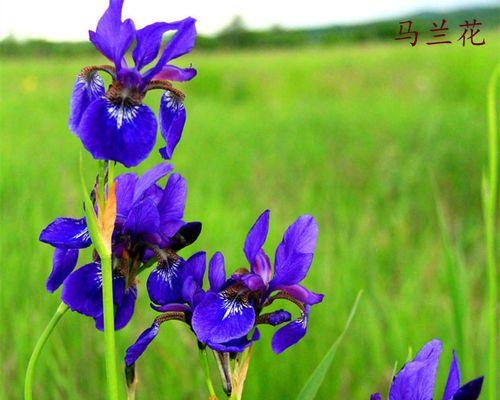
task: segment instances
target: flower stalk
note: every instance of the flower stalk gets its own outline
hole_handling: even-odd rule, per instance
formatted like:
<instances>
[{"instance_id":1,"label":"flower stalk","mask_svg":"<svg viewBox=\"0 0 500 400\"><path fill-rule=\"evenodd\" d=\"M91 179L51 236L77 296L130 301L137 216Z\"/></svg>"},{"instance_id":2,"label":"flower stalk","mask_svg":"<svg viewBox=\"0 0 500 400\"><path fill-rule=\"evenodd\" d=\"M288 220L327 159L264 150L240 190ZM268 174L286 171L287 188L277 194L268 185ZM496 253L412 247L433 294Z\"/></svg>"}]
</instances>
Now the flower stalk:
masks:
<instances>
[{"instance_id":1,"label":"flower stalk","mask_svg":"<svg viewBox=\"0 0 500 400\"><path fill-rule=\"evenodd\" d=\"M209 393L209 399L211 400L215 400L217 399L211 378L210 374L210 370L206 349L201 350L201 348L199 352L200 357L200 361L203 367L205 378L206 385Z\"/></svg>"},{"instance_id":2,"label":"flower stalk","mask_svg":"<svg viewBox=\"0 0 500 400\"><path fill-rule=\"evenodd\" d=\"M34 371L42 350L51 334L58 323L62 317L69 308L63 303L60 304L46 327L39 338L31 355L26 372L25 380L24 397L25 400L32 400L33 396L32 397L33 391L32 387L33 381Z\"/></svg>"}]
</instances>

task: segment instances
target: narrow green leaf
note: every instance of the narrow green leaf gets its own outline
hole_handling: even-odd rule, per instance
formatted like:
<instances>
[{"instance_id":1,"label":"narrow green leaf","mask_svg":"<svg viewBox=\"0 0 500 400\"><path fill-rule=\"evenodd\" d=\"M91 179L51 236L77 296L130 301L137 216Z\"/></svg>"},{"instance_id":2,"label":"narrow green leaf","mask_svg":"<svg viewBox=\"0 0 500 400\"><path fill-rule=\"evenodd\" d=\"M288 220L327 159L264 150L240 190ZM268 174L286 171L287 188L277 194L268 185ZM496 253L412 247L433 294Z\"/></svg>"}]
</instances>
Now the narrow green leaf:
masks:
<instances>
[{"instance_id":1,"label":"narrow green leaf","mask_svg":"<svg viewBox=\"0 0 500 400\"><path fill-rule=\"evenodd\" d=\"M325 378L328 371L335 356L338 348L349 327L356 312L363 291L361 289L357 296L343 331L337 339L332 345L326 354L316 368L298 395L296 400L310 400L314 399Z\"/></svg>"}]
</instances>

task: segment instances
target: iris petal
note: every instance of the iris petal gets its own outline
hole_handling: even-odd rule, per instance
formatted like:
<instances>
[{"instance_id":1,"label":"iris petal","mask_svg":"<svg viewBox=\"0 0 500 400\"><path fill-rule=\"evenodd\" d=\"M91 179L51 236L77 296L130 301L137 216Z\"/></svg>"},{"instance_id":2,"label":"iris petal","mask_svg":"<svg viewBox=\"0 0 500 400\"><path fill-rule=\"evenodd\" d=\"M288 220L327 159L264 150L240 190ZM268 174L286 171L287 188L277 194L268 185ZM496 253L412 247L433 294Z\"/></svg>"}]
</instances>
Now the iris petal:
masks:
<instances>
[{"instance_id":1,"label":"iris petal","mask_svg":"<svg viewBox=\"0 0 500 400\"><path fill-rule=\"evenodd\" d=\"M483 382L483 377L479 377L474 380L467 383L460 388L453 396L453 400L477 400L480 394Z\"/></svg>"},{"instance_id":2,"label":"iris petal","mask_svg":"<svg viewBox=\"0 0 500 400\"><path fill-rule=\"evenodd\" d=\"M117 161L128 167L135 166L145 159L154 147L156 137L157 123L154 113L145 105L124 105L114 104L105 98L101 98L91 103L84 114L78 128L77 133L86 149L90 152L95 159L101 159Z\"/></svg>"},{"instance_id":3,"label":"iris petal","mask_svg":"<svg viewBox=\"0 0 500 400\"><path fill-rule=\"evenodd\" d=\"M137 43L136 46L132 52L132 57L135 63L135 67L139 70L154 60L157 56L161 46L163 35L168 31L176 28L176 23L171 24L163 22L155 22L136 31L136 39Z\"/></svg>"},{"instance_id":4,"label":"iris petal","mask_svg":"<svg viewBox=\"0 0 500 400\"><path fill-rule=\"evenodd\" d=\"M209 263L209 276L210 290L215 291L219 291L225 283L226 278L224 258L221 252L216 252L212 257Z\"/></svg>"},{"instance_id":5,"label":"iris petal","mask_svg":"<svg viewBox=\"0 0 500 400\"><path fill-rule=\"evenodd\" d=\"M192 326L198 338L201 342L222 343L245 336L251 330L254 325L255 319L255 313L253 308L248 304L244 303L239 299L235 299L229 298L222 293L217 293L209 292L204 297L200 304L195 308L192 319Z\"/></svg>"},{"instance_id":6,"label":"iris petal","mask_svg":"<svg viewBox=\"0 0 500 400\"><path fill-rule=\"evenodd\" d=\"M279 354L302 339L306 333L307 329L307 322L308 316L304 314L302 317L291 322L277 330L273 336L271 343L272 349L274 353Z\"/></svg>"},{"instance_id":7,"label":"iris petal","mask_svg":"<svg viewBox=\"0 0 500 400\"><path fill-rule=\"evenodd\" d=\"M245 335L244 337L232 340L225 343L216 343L208 342L207 345L213 350L223 352L227 352L238 353L242 352L254 342L260 339L260 333L258 329L255 329L254 333L250 339Z\"/></svg>"},{"instance_id":8,"label":"iris petal","mask_svg":"<svg viewBox=\"0 0 500 400\"><path fill-rule=\"evenodd\" d=\"M252 265L255 258L261 249L265 242L267 237L269 226L269 219L270 211L266 209L257 219L256 221L249 231L246 238L244 246L244 252L250 265Z\"/></svg>"},{"instance_id":9,"label":"iris petal","mask_svg":"<svg viewBox=\"0 0 500 400\"><path fill-rule=\"evenodd\" d=\"M103 96L105 92L104 87L104 83L99 74L95 72L92 72L85 75L81 74L76 78L71 96L70 105L69 127L72 132L76 133L83 114L91 102Z\"/></svg>"},{"instance_id":10,"label":"iris petal","mask_svg":"<svg viewBox=\"0 0 500 400\"><path fill-rule=\"evenodd\" d=\"M41 231L39 240L45 243L51 244L52 246L73 249L79 249L88 247L91 243L90 237L87 228L86 222L84 218L80 219L66 218L57 218Z\"/></svg>"},{"instance_id":11,"label":"iris petal","mask_svg":"<svg viewBox=\"0 0 500 400\"><path fill-rule=\"evenodd\" d=\"M182 276L182 261L180 258L177 262L169 263L169 265L164 266L160 266L154 269L150 274L147 281L147 291L152 302L159 305L164 305L169 303L182 302L182 287L183 283Z\"/></svg>"},{"instance_id":12,"label":"iris petal","mask_svg":"<svg viewBox=\"0 0 500 400\"><path fill-rule=\"evenodd\" d=\"M46 289L48 292L52 292L58 289L59 287L67 277L73 270L77 263L79 253L77 249L55 248L53 258L53 266L52 271L49 276L46 283Z\"/></svg>"},{"instance_id":13,"label":"iris petal","mask_svg":"<svg viewBox=\"0 0 500 400\"><path fill-rule=\"evenodd\" d=\"M173 168L171 164L165 163L160 163L155 166L140 176L135 187L133 199L133 203L140 199L143 194L149 189L159 180L171 172Z\"/></svg>"},{"instance_id":14,"label":"iris petal","mask_svg":"<svg viewBox=\"0 0 500 400\"><path fill-rule=\"evenodd\" d=\"M192 79L196 76L197 72L194 68L190 67L186 68L182 68L172 65L166 64L158 74L153 77L153 80L162 80L175 81L179 82L188 81Z\"/></svg>"},{"instance_id":15,"label":"iris petal","mask_svg":"<svg viewBox=\"0 0 500 400\"><path fill-rule=\"evenodd\" d=\"M460 369L457 358L455 352L453 352L453 356L444 392L443 396L443 400L451 400L460 387Z\"/></svg>"},{"instance_id":16,"label":"iris petal","mask_svg":"<svg viewBox=\"0 0 500 400\"><path fill-rule=\"evenodd\" d=\"M433 395L437 368L440 354L442 350L442 346L440 340L432 340L423 347L412 361L406 364L394 378L389 393L389 400L412 399L427 400L431 400Z\"/></svg>"},{"instance_id":17,"label":"iris petal","mask_svg":"<svg viewBox=\"0 0 500 400\"><path fill-rule=\"evenodd\" d=\"M133 205L133 199L134 191L136 184L137 180L137 176L132 173L125 173L120 175L115 179L116 187L117 213L117 218L125 219Z\"/></svg>"},{"instance_id":18,"label":"iris petal","mask_svg":"<svg viewBox=\"0 0 500 400\"><path fill-rule=\"evenodd\" d=\"M154 233L158 229L160 221L159 218L159 214L156 206L152 200L146 198L134 205L134 206L130 211L125 222L124 228L132 235L137 235L150 233Z\"/></svg>"},{"instance_id":19,"label":"iris petal","mask_svg":"<svg viewBox=\"0 0 500 400\"><path fill-rule=\"evenodd\" d=\"M161 148L160 151L161 156L165 159L169 159L172 157L174 150L180 139L182 134L186 119L186 111L181 99L171 92L166 91L161 98L159 115L160 119L160 123L161 133L166 143L166 147Z\"/></svg>"},{"instance_id":20,"label":"iris petal","mask_svg":"<svg viewBox=\"0 0 500 400\"><path fill-rule=\"evenodd\" d=\"M126 365L130 366L136 362L137 360L144 352L149 345L157 335L159 331L159 324L155 321L151 326L141 333L134 344L129 347L126 351L125 360Z\"/></svg>"}]
</instances>

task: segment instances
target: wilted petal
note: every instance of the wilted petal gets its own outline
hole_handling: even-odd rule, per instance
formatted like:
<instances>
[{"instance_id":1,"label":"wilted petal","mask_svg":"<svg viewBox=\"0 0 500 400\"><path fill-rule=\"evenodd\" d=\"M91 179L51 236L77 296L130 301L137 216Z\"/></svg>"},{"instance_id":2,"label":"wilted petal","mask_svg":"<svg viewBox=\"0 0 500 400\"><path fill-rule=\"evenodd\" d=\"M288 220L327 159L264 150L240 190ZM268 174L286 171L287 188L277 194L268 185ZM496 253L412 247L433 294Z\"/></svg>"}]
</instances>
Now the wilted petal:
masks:
<instances>
[{"instance_id":1,"label":"wilted petal","mask_svg":"<svg viewBox=\"0 0 500 400\"><path fill-rule=\"evenodd\" d=\"M207 346L213 350L222 352L241 353L254 342L260 339L260 331L256 328L251 338L249 340L246 335L244 337L232 340L225 343L217 343L207 342Z\"/></svg>"},{"instance_id":2,"label":"wilted petal","mask_svg":"<svg viewBox=\"0 0 500 400\"><path fill-rule=\"evenodd\" d=\"M451 363L449 372L443 396L443 400L451 400L460 387L460 370L458 361L455 352L453 351L452 361Z\"/></svg>"},{"instance_id":3,"label":"wilted petal","mask_svg":"<svg viewBox=\"0 0 500 400\"><path fill-rule=\"evenodd\" d=\"M293 224L289 226L284 235L282 242L277 246L275 257L275 271L272 283L273 287L280 285L292 285L300 282L306 275L312 262L318 231L318 227L313 217L308 215L303 215L296 220Z\"/></svg>"},{"instance_id":4,"label":"wilted petal","mask_svg":"<svg viewBox=\"0 0 500 400\"><path fill-rule=\"evenodd\" d=\"M228 296L225 292L217 293L209 292L204 297L200 304L195 308L192 319L192 326L198 339L204 343L224 343L245 336L253 327L255 320L255 313L253 307L239 298L233 298Z\"/></svg>"},{"instance_id":5,"label":"wilted petal","mask_svg":"<svg viewBox=\"0 0 500 400\"><path fill-rule=\"evenodd\" d=\"M426 344L419 352L413 360L405 365L398 374L394 378L389 393L389 400L413 399L424 400L432 400L434 389L436 373L440 354L442 350L442 346L439 340L434 339Z\"/></svg>"},{"instance_id":6,"label":"wilted petal","mask_svg":"<svg viewBox=\"0 0 500 400\"><path fill-rule=\"evenodd\" d=\"M460 388L453 396L453 400L474 400L478 399L480 394L483 382L483 377L479 377L474 380L467 383Z\"/></svg>"},{"instance_id":7,"label":"wilted petal","mask_svg":"<svg viewBox=\"0 0 500 400\"><path fill-rule=\"evenodd\" d=\"M217 251L210 260L209 265L209 278L210 290L216 292L220 290L226 281L225 264L223 254Z\"/></svg>"},{"instance_id":8,"label":"wilted petal","mask_svg":"<svg viewBox=\"0 0 500 400\"><path fill-rule=\"evenodd\" d=\"M110 0L109 6L99 21L95 32L89 30L89 36L90 40L99 51L109 59L114 62L117 67L120 67L121 60L134 39L135 35L135 28L133 22L129 19L123 22L121 20L123 0Z\"/></svg>"},{"instance_id":9,"label":"wilted petal","mask_svg":"<svg viewBox=\"0 0 500 400\"><path fill-rule=\"evenodd\" d=\"M155 321L150 327L141 333L134 344L129 347L126 351L125 360L126 365L129 366L135 363L140 356L141 356L152 341L157 335L159 331L159 324Z\"/></svg>"},{"instance_id":10,"label":"wilted petal","mask_svg":"<svg viewBox=\"0 0 500 400\"><path fill-rule=\"evenodd\" d=\"M166 147L161 148L160 151L161 156L165 159L169 159L172 157L174 150L180 139L182 134L186 119L186 111L182 100L173 93L167 90L163 95L160 102L160 109L159 113L161 133L166 143Z\"/></svg>"},{"instance_id":11,"label":"wilted petal","mask_svg":"<svg viewBox=\"0 0 500 400\"><path fill-rule=\"evenodd\" d=\"M282 327L276 331L272 338L271 345L274 353L279 354L291 346L295 344L303 338L307 331L308 314L304 313L301 317L293 321Z\"/></svg>"},{"instance_id":12,"label":"wilted petal","mask_svg":"<svg viewBox=\"0 0 500 400\"><path fill-rule=\"evenodd\" d=\"M161 80L176 81L180 82L183 81L188 81L192 79L196 76L197 72L194 68L190 67L186 68L182 68L172 65L166 64L158 74L153 77L153 80Z\"/></svg>"},{"instance_id":13,"label":"wilted petal","mask_svg":"<svg viewBox=\"0 0 500 400\"><path fill-rule=\"evenodd\" d=\"M157 123L154 113L145 105L130 105L114 104L105 98L101 98L91 103L84 114L78 128L77 133L85 147L95 159L111 160L119 162L128 167L132 167L138 164L146 158L154 147L156 137Z\"/></svg>"},{"instance_id":14,"label":"wilted petal","mask_svg":"<svg viewBox=\"0 0 500 400\"><path fill-rule=\"evenodd\" d=\"M88 247L91 243L90 236L87 229L85 218L80 219L66 218L57 218L46 227L41 233L39 239L42 242L50 244L55 247L63 247L71 249L79 249Z\"/></svg>"},{"instance_id":15,"label":"wilted petal","mask_svg":"<svg viewBox=\"0 0 500 400\"><path fill-rule=\"evenodd\" d=\"M253 267L254 260L257 255L261 250L266 240L268 232L269 226L269 219L270 211L266 209L257 219L256 221L249 231L246 238L244 246L244 252L249 263Z\"/></svg>"},{"instance_id":16,"label":"wilted petal","mask_svg":"<svg viewBox=\"0 0 500 400\"><path fill-rule=\"evenodd\" d=\"M162 263L150 273L147 282L147 291L152 302L161 305L182 301L182 287L183 283L182 276L182 270L184 262L181 258L175 261L166 261Z\"/></svg>"},{"instance_id":17,"label":"wilted petal","mask_svg":"<svg viewBox=\"0 0 500 400\"><path fill-rule=\"evenodd\" d=\"M149 189L159 180L170 173L173 168L171 164L165 163L160 163L150 169L146 172L141 175L138 180L136 185L133 198L133 203L140 199L143 194Z\"/></svg>"},{"instance_id":18,"label":"wilted petal","mask_svg":"<svg viewBox=\"0 0 500 400\"><path fill-rule=\"evenodd\" d=\"M48 292L52 292L58 289L59 287L67 277L73 270L77 263L79 253L77 249L55 248L53 256L53 264L52 271L49 276L46 282L46 289Z\"/></svg>"},{"instance_id":19,"label":"wilted petal","mask_svg":"<svg viewBox=\"0 0 500 400\"><path fill-rule=\"evenodd\" d=\"M70 105L70 114L68 123L71 131L76 132L82 117L85 111L91 102L103 96L105 92L103 80L97 72L93 72L85 74L81 74L76 78L71 96Z\"/></svg>"},{"instance_id":20,"label":"wilted petal","mask_svg":"<svg viewBox=\"0 0 500 400\"><path fill-rule=\"evenodd\" d=\"M145 199L145 200L138 202L130 211L125 222L124 229L132 235L137 235L156 232L159 226L160 220L158 211L156 205L149 199Z\"/></svg>"}]
</instances>

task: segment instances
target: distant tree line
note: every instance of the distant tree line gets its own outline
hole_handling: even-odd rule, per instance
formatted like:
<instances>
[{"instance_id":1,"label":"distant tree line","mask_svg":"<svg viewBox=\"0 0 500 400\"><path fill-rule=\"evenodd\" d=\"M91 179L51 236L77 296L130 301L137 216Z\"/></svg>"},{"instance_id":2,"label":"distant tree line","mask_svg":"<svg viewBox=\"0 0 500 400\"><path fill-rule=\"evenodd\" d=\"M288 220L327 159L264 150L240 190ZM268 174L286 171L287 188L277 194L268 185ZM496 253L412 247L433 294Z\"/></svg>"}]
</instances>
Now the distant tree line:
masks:
<instances>
[{"instance_id":1,"label":"distant tree line","mask_svg":"<svg viewBox=\"0 0 500 400\"><path fill-rule=\"evenodd\" d=\"M481 22L483 30L498 30L500 26L500 7L493 8L477 8L452 12L432 13L424 13L410 17L356 25L334 26L306 29L286 29L279 26L275 26L267 30L258 31L247 29L241 17L235 17L229 25L215 36L198 36L196 46L197 50L208 50L244 48L262 48L269 47L280 48L302 46L318 46L343 43L383 40L396 37L399 29L399 20L413 20L415 28L423 31L428 30L433 21L439 21L446 17L450 30L455 28L467 19L471 20L475 18ZM88 42L52 42L38 39L34 40L19 41L12 37L8 37L0 41L0 56L74 56L94 53L93 46Z\"/></svg>"}]
</instances>

